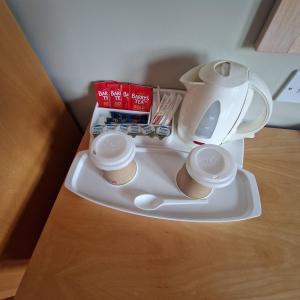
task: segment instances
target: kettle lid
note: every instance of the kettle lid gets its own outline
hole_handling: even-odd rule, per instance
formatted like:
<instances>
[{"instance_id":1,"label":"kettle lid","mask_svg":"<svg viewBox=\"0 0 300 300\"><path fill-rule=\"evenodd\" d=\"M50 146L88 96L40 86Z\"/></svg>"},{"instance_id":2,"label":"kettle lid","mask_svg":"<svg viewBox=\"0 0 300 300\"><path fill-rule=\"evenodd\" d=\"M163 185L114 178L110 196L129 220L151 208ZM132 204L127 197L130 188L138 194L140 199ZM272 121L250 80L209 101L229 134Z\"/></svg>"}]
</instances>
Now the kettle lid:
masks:
<instances>
[{"instance_id":1,"label":"kettle lid","mask_svg":"<svg viewBox=\"0 0 300 300\"><path fill-rule=\"evenodd\" d=\"M223 60L219 60L206 64L201 67L198 74L200 79L205 82L226 87L235 87L241 85L249 80L249 69L245 66L238 63L231 61Z\"/></svg>"}]
</instances>

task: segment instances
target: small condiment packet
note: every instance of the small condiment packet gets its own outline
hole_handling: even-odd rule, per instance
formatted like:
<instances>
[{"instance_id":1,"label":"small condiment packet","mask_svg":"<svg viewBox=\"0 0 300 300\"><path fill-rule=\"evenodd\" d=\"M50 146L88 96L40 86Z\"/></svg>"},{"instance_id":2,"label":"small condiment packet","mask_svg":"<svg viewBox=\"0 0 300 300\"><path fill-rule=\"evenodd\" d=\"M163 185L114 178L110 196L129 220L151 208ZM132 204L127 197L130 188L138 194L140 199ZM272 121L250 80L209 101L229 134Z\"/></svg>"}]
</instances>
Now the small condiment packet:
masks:
<instances>
[{"instance_id":1,"label":"small condiment packet","mask_svg":"<svg viewBox=\"0 0 300 300\"><path fill-rule=\"evenodd\" d=\"M177 109L182 99L181 95L177 95L175 99L175 93L170 93L172 94L164 94L164 95L155 113L152 118L151 123L157 125L168 125L170 124Z\"/></svg>"}]
</instances>

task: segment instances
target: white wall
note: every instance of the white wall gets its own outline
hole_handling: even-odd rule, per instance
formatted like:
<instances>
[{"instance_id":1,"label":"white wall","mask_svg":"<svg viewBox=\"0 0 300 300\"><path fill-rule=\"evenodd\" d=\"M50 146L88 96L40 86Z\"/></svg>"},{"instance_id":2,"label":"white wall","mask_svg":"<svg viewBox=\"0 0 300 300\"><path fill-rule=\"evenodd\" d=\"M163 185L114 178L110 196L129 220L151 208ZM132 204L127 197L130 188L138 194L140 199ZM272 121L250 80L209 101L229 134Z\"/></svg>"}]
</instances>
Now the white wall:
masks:
<instances>
[{"instance_id":1,"label":"white wall","mask_svg":"<svg viewBox=\"0 0 300 300\"><path fill-rule=\"evenodd\" d=\"M90 82L102 79L111 79L152 84L164 87L182 87L178 80L181 74L193 66L221 58L231 59L247 65L264 79L274 94L293 69L300 68L300 54L273 54L256 52L252 45L273 2L272 0L189 0L126 0L122 1L106 0L7 0L9 5L62 97L66 101L83 128L88 122L95 100L92 95L88 96ZM299 125L300 104L275 103L274 113L270 123L274 125L283 126Z\"/></svg>"}]
</instances>

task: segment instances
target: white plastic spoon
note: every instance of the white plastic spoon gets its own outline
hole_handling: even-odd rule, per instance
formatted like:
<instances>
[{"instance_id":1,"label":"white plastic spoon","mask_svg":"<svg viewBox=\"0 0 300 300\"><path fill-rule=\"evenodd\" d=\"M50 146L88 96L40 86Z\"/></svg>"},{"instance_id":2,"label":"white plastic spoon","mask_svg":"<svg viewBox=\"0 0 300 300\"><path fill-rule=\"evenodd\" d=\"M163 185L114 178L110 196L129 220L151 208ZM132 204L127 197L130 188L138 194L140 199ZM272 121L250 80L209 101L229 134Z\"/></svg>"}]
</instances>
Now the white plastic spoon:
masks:
<instances>
[{"instance_id":1,"label":"white plastic spoon","mask_svg":"<svg viewBox=\"0 0 300 300\"><path fill-rule=\"evenodd\" d=\"M151 194L142 194L135 197L134 202L135 206L143 210L155 210L162 206L167 205L183 205L187 204L204 203L202 204L208 203L208 199L162 199L155 195Z\"/></svg>"}]
</instances>

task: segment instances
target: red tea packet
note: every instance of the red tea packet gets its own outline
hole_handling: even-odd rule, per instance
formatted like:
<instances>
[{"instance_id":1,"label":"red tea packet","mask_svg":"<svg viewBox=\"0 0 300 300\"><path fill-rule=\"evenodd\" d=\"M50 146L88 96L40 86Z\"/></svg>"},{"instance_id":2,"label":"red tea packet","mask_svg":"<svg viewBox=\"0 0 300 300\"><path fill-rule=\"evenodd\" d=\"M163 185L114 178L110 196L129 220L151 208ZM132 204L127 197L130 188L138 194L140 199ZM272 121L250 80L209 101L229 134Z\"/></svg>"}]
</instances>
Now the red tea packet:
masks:
<instances>
[{"instance_id":1,"label":"red tea packet","mask_svg":"<svg viewBox=\"0 0 300 300\"><path fill-rule=\"evenodd\" d=\"M129 86L131 86L127 83L123 83L121 84L122 100L122 108L127 110L129 109L130 95L130 91Z\"/></svg>"},{"instance_id":2,"label":"red tea packet","mask_svg":"<svg viewBox=\"0 0 300 300\"><path fill-rule=\"evenodd\" d=\"M97 100L99 107L103 107L110 108L111 106L110 95L109 90L107 86L108 81L102 81L94 83L94 87L96 95Z\"/></svg>"},{"instance_id":3,"label":"red tea packet","mask_svg":"<svg viewBox=\"0 0 300 300\"><path fill-rule=\"evenodd\" d=\"M151 87L133 84L132 83L129 87L130 91L129 100L129 108L130 110L139 111L149 112L151 107L152 101L153 92L153 88Z\"/></svg>"},{"instance_id":4,"label":"red tea packet","mask_svg":"<svg viewBox=\"0 0 300 300\"><path fill-rule=\"evenodd\" d=\"M123 109L121 84L113 82L114 83L108 83L107 85L110 95L111 108L122 109Z\"/></svg>"}]
</instances>

